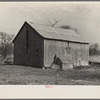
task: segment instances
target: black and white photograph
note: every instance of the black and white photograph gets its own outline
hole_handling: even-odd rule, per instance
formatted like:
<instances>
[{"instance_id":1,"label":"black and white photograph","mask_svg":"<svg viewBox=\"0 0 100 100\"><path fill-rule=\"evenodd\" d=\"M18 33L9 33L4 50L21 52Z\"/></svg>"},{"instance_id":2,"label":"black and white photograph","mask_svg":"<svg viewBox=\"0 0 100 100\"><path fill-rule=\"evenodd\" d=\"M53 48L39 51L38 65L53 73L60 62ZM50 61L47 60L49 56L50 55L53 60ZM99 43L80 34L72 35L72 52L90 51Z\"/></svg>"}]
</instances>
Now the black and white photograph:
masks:
<instances>
[{"instance_id":1,"label":"black and white photograph","mask_svg":"<svg viewBox=\"0 0 100 100\"><path fill-rule=\"evenodd\" d=\"M100 2L75 2L0 2L0 85L44 85L48 88L52 88L51 84L52 85L71 85L75 86L79 85L92 86L90 85L100 86Z\"/></svg>"}]
</instances>

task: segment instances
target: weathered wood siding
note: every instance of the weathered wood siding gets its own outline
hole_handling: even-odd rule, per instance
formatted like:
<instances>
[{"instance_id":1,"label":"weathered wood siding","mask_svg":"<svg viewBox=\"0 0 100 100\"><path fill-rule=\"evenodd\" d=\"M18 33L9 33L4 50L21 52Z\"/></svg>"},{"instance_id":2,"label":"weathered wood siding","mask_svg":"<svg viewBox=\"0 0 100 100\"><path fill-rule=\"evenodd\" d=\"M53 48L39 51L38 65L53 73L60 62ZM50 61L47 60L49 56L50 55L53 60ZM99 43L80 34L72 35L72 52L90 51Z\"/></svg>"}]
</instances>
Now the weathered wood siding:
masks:
<instances>
[{"instance_id":1,"label":"weathered wood siding","mask_svg":"<svg viewBox=\"0 0 100 100\"><path fill-rule=\"evenodd\" d=\"M71 58L74 63L74 66L78 66L83 65L84 66L88 65L89 49L88 44L72 43L69 43L69 45L71 49L71 57L73 58Z\"/></svg>"},{"instance_id":2,"label":"weathered wood siding","mask_svg":"<svg viewBox=\"0 0 100 100\"><path fill-rule=\"evenodd\" d=\"M54 59L55 54L62 59L63 59L64 62L69 63L73 63L74 66L87 65L88 65L88 58L89 54L88 49L88 44L73 43L69 42L60 41L52 40L44 40L44 66L46 67L50 67L50 66ZM69 48L69 50L66 49Z\"/></svg>"},{"instance_id":3,"label":"weathered wood siding","mask_svg":"<svg viewBox=\"0 0 100 100\"><path fill-rule=\"evenodd\" d=\"M56 41L50 40L44 40L44 66L46 67L50 67L50 66L52 63L54 59L55 54L57 54L57 56L65 56L65 52L64 54L65 51L64 48L69 45L68 44L67 42Z\"/></svg>"},{"instance_id":4,"label":"weathered wood siding","mask_svg":"<svg viewBox=\"0 0 100 100\"><path fill-rule=\"evenodd\" d=\"M42 67L43 65L43 60L42 62L43 58L43 40L41 36L34 30L33 31L32 27L26 24L25 24L20 31L15 41L14 42L14 64L23 65L38 67ZM28 31L28 35L27 33ZM27 38L28 36L28 40Z\"/></svg>"}]
</instances>

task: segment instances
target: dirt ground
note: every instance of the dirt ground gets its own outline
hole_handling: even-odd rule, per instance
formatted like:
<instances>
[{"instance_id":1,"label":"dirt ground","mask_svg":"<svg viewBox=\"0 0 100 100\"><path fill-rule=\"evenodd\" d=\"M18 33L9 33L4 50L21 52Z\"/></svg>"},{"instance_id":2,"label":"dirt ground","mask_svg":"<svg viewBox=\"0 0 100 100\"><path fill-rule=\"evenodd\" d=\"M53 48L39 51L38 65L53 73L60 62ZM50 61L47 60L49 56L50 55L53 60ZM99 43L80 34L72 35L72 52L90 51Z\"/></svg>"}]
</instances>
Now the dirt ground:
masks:
<instances>
[{"instance_id":1,"label":"dirt ground","mask_svg":"<svg viewBox=\"0 0 100 100\"><path fill-rule=\"evenodd\" d=\"M52 69L45 69L30 67L23 66L11 65L0 65L0 85L100 85L100 65L96 66L97 65L88 67L81 68L83 67L72 69L67 70L63 70L61 71L62 70Z\"/></svg>"}]
</instances>

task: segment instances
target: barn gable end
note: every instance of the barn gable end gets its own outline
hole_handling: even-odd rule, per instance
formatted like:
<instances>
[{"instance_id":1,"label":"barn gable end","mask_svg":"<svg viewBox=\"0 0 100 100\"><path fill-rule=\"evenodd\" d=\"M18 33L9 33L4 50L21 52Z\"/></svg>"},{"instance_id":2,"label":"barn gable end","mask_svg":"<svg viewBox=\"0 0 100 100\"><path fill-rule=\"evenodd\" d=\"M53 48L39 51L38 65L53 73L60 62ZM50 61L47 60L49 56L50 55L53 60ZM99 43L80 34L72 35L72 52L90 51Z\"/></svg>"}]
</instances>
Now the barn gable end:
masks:
<instances>
[{"instance_id":1,"label":"barn gable end","mask_svg":"<svg viewBox=\"0 0 100 100\"><path fill-rule=\"evenodd\" d=\"M29 25L25 22L21 29L15 38L13 42L14 42L14 64L22 65L33 66L40 67L44 66L41 64L43 64L42 62L43 52L42 54L43 50L43 38ZM37 62L39 61L40 63Z\"/></svg>"},{"instance_id":2,"label":"barn gable end","mask_svg":"<svg viewBox=\"0 0 100 100\"><path fill-rule=\"evenodd\" d=\"M28 30L30 35L29 36L29 40L30 42L36 39L37 40L41 40L42 38L40 34L32 27L26 22L25 22L21 28L13 41L13 43L28 42L26 41L27 39L27 32ZM33 35L33 33L34 33L34 34Z\"/></svg>"}]
</instances>

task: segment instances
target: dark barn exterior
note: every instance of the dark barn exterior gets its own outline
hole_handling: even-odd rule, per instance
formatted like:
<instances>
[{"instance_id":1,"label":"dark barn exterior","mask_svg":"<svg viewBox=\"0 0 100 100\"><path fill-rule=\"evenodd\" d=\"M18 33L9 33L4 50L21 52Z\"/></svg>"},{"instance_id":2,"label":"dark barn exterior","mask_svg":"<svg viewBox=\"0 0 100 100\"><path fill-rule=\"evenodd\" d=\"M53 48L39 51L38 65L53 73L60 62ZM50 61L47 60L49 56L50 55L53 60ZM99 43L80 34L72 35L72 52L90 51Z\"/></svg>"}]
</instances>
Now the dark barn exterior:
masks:
<instances>
[{"instance_id":1,"label":"dark barn exterior","mask_svg":"<svg viewBox=\"0 0 100 100\"><path fill-rule=\"evenodd\" d=\"M89 43L81 40L79 36L74 30L66 29L56 28L48 26L25 22L24 24L13 41L14 45L14 64L19 65L31 66L38 67L50 67L54 59L54 56L57 55L61 60L63 64L63 67L64 69L75 66L80 66L80 65L84 66L88 65L89 49Z\"/></svg>"}]
</instances>

